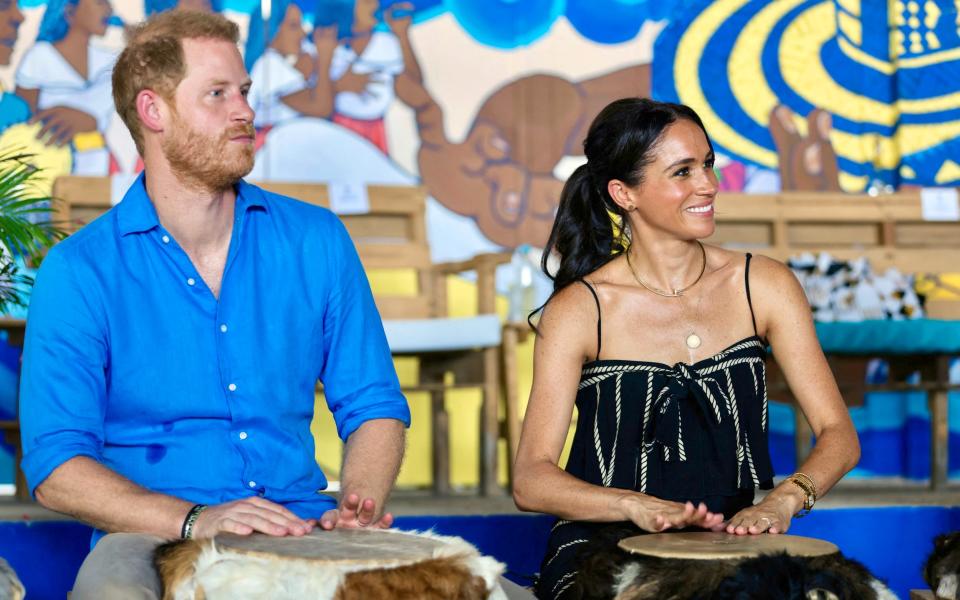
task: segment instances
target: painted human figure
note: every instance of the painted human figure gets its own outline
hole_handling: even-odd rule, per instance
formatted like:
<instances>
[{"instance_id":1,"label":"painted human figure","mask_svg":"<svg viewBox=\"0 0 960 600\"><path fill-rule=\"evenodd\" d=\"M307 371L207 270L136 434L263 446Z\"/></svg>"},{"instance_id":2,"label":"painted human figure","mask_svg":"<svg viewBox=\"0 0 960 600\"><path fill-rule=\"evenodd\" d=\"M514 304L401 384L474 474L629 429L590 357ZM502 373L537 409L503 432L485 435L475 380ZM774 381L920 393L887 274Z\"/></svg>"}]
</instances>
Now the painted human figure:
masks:
<instances>
[{"instance_id":1,"label":"painted human figure","mask_svg":"<svg viewBox=\"0 0 960 600\"><path fill-rule=\"evenodd\" d=\"M0 0L0 66L5 66L10 64L14 46L18 38L18 30L24 19L16 0ZM15 94L0 89L0 133L11 125L26 121L30 115L30 108L26 101Z\"/></svg>"},{"instance_id":2,"label":"painted human figure","mask_svg":"<svg viewBox=\"0 0 960 600\"><path fill-rule=\"evenodd\" d=\"M105 132L114 113L112 102L110 78L115 57L114 53L90 43L92 38L105 35L113 14L108 0L52 0L45 10L36 42L23 57L16 74L16 93L27 101L34 113L32 120L43 123L39 136L54 145L74 144L74 173L103 175L108 172L109 154L101 133Z\"/></svg>"},{"instance_id":3,"label":"painted human figure","mask_svg":"<svg viewBox=\"0 0 960 600\"><path fill-rule=\"evenodd\" d=\"M357 133L370 141L384 152L388 153L384 116L395 100L394 81L405 69L419 69L405 60L411 51L408 33L411 20L412 5L405 2L392 5L384 11L384 19L390 29L386 31L379 27L379 0L356 0L349 30L341 33L329 67L329 76L335 90L333 121ZM419 72L414 72L413 77L419 77Z\"/></svg>"},{"instance_id":4,"label":"painted human figure","mask_svg":"<svg viewBox=\"0 0 960 600\"><path fill-rule=\"evenodd\" d=\"M330 118L332 113L334 88L327 77L318 77L318 72L325 72L329 66L336 42L336 28L316 28L313 37L314 52L305 52L302 47L305 37L302 11L298 5L287 0L274 0L269 19L265 22L258 16L251 20L246 61L250 68L252 83L248 99L255 114L255 123L261 138L273 125L302 116L324 118Z\"/></svg>"}]
</instances>

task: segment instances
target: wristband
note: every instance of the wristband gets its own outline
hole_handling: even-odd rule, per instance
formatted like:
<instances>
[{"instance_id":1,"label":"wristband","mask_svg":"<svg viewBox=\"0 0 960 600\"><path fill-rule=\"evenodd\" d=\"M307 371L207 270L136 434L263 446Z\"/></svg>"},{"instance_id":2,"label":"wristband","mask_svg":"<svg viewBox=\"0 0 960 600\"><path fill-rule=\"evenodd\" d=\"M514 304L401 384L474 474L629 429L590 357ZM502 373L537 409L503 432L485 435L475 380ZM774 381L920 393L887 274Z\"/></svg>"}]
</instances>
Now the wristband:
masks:
<instances>
[{"instance_id":1,"label":"wristband","mask_svg":"<svg viewBox=\"0 0 960 600\"><path fill-rule=\"evenodd\" d=\"M207 505L201 504L195 504L189 511L186 516L182 525L181 532L181 539L192 539L193 535L193 528L199 516L207 507Z\"/></svg>"}]
</instances>

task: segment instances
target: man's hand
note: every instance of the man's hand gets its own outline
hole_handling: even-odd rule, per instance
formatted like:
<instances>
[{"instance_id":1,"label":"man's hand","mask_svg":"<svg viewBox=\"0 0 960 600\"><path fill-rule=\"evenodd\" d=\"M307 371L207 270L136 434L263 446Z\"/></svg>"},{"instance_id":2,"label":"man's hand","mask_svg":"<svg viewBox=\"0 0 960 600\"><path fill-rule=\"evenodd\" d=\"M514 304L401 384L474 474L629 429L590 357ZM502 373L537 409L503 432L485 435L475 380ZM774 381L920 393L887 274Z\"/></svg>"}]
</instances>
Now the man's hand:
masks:
<instances>
[{"instance_id":1,"label":"man's hand","mask_svg":"<svg viewBox=\"0 0 960 600\"><path fill-rule=\"evenodd\" d=\"M325 530L331 530L335 528L363 528L368 527L385 529L390 527L394 521L391 513L385 513L376 520L377 509L375 500L371 498L365 498L362 502L357 494L348 494L338 509L332 509L328 511L321 517L320 526Z\"/></svg>"},{"instance_id":2,"label":"man's hand","mask_svg":"<svg viewBox=\"0 0 960 600\"><path fill-rule=\"evenodd\" d=\"M274 536L302 536L310 532L316 524L314 520L302 520L283 506L259 497L252 497L208 507L200 514L194 526L194 538L213 538L217 533L226 532L242 535L248 535L256 531Z\"/></svg>"}]
</instances>

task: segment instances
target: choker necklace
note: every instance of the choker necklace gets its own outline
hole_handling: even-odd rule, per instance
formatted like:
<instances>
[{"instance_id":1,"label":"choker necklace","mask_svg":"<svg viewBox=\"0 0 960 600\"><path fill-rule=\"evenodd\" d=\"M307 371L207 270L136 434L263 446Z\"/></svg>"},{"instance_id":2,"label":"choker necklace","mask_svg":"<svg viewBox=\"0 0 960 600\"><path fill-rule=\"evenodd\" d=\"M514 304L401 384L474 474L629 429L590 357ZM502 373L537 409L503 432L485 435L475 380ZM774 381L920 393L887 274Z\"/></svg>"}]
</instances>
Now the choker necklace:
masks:
<instances>
[{"instance_id":1,"label":"choker necklace","mask_svg":"<svg viewBox=\"0 0 960 600\"><path fill-rule=\"evenodd\" d=\"M685 287L669 292L655 288L646 284L638 275L631 262L629 248L626 252L626 258L629 269L638 283L645 289L651 292L664 297L680 297L686 291L699 282L705 272L706 262L705 248L701 242L697 241L701 251L703 262L700 272L694 281ZM692 350L699 348L702 344L702 340L698 334L691 330L685 339L685 343L688 348ZM699 308L699 298L697 304Z\"/></svg>"},{"instance_id":2,"label":"choker necklace","mask_svg":"<svg viewBox=\"0 0 960 600\"><path fill-rule=\"evenodd\" d=\"M647 290L658 295L666 297L678 297L682 296L684 292L688 290L699 282L705 272L706 262L705 248L701 242L696 241L701 251L703 262L700 272L694 281L685 287L668 291L661 290L645 283L637 273L632 264L630 257L630 253L629 248L626 252L626 258L629 269L638 283Z\"/></svg>"}]
</instances>

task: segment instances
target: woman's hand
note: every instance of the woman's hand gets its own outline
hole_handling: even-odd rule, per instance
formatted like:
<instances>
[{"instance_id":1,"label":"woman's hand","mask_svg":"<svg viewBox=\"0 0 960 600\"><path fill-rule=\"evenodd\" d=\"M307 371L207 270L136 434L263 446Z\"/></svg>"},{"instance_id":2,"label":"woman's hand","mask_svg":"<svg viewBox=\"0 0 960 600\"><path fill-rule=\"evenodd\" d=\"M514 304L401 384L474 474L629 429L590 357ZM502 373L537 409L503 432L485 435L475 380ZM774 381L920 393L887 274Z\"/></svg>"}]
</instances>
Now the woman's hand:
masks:
<instances>
[{"instance_id":1,"label":"woman's hand","mask_svg":"<svg viewBox=\"0 0 960 600\"><path fill-rule=\"evenodd\" d=\"M739 535L767 533L775 534L784 533L789 529L792 517L800 507L796 503L796 498L791 495L778 494L771 492L762 501L755 505L742 510L732 517L726 525L725 532Z\"/></svg>"},{"instance_id":2,"label":"woman's hand","mask_svg":"<svg viewBox=\"0 0 960 600\"><path fill-rule=\"evenodd\" d=\"M723 520L722 514L708 511L706 505L702 503L696 506L691 502L682 503L664 500L649 495L633 493L620 496L615 502L623 513L626 520L630 520L643 530L650 532L660 532L670 529L678 529L686 527L702 527L706 529L713 529L721 525Z\"/></svg>"}]
</instances>

